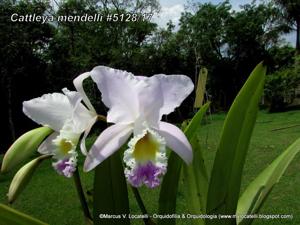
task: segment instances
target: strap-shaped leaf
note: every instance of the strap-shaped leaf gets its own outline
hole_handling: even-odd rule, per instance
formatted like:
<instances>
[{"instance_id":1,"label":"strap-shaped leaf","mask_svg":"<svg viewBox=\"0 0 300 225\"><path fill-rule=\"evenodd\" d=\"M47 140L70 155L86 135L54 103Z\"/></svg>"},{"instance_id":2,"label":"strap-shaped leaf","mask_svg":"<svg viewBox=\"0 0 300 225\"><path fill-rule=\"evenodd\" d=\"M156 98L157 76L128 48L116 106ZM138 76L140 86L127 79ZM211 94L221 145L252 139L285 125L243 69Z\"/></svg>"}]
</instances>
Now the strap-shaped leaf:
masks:
<instances>
[{"instance_id":1,"label":"strap-shaped leaf","mask_svg":"<svg viewBox=\"0 0 300 225\"><path fill-rule=\"evenodd\" d=\"M11 225L47 225L47 224L41 221L30 216L20 212L12 208L0 203L0 224Z\"/></svg>"},{"instance_id":2,"label":"strap-shaped leaf","mask_svg":"<svg viewBox=\"0 0 300 225\"><path fill-rule=\"evenodd\" d=\"M207 173L199 142L198 142L197 138L194 138L191 143L194 152L193 161L191 165L183 165L184 188L185 192L185 197L188 203L187 205L188 213L196 215L201 214L205 214L206 201L208 184L208 180ZM203 219L193 219L192 222L195 225L204 225L205 223Z\"/></svg>"},{"instance_id":3,"label":"strap-shaped leaf","mask_svg":"<svg viewBox=\"0 0 300 225\"><path fill-rule=\"evenodd\" d=\"M124 174L122 162L120 156L119 151L115 153L103 162L97 166L95 170L94 181L94 210L93 208L94 225L114 225L125 224L129 225L130 223L128 216L129 214L129 202L128 197L127 186ZM106 215L104 214L120 216L120 218L101 218L101 215Z\"/></svg>"},{"instance_id":4,"label":"strap-shaped leaf","mask_svg":"<svg viewBox=\"0 0 300 225\"><path fill-rule=\"evenodd\" d=\"M188 140L192 140L197 134L197 132L200 127L202 119L208 109L210 105L210 102L204 104L198 111L194 116L191 121L190 121L188 125L184 130L184 132Z\"/></svg>"},{"instance_id":5,"label":"strap-shaped leaf","mask_svg":"<svg viewBox=\"0 0 300 225\"><path fill-rule=\"evenodd\" d=\"M214 162L209 186L207 202L207 214L222 214L231 215L235 214L240 190L242 173L245 159L256 118L258 109L258 104L262 94L266 70L266 69L261 62L255 68L242 88L235 99L229 111L225 120L220 141ZM217 220L211 220L207 219L207 224L220 224L224 225L229 224L235 224L235 219Z\"/></svg>"},{"instance_id":6,"label":"strap-shaped leaf","mask_svg":"<svg viewBox=\"0 0 300 225\"><path fill-rule=\"evenodd\" d=\"M287 168L296 155L300 150L300 137L291 145L279 156L264 170L250 183L240 198L238 202L237 210L236 215L244 215L253 214L257 213L266 198L271 191L274 186L280 179ZM254 220L248 219L244 219L244 220L237 218L237 224L242 225L246 225L250 224Z\"/></svg>"},{"instance_id":7,"label":"strap-shaped leaf","mask_svg":"<svg viewBox=\"0 0 300 225\"><path fill-rule=\"evenodd\" d=\"M181 170L182 163L182 159L172 151L170 154L168 162L168 169L166 174L163 179L160 192L159 201L159 214L172 214L176 212L176 201L179 181ZM195 138L202 119L205 113L209 106L209 103L206 103L195 115L186 128L184 132L188 139L191 140ZM171 224L175 224L175 219L158 219L158 224L164 225Z\"/></svg>"},{"instance_id":8,"label":"strap-shaped leaf","mask_svg":"<svg viewBox=\"0 0 300 225\"><path fill-rule=\"evenodd\" d=\"M2 163L1 172L7 172L11 170L17 166L19 164L25 161L36 151L38 147L41 143L47 136L53 132L54 131L47 127L40 127L27 132L18 138L12 145L8 150L4 156Z\"/></svg>"},{"instance_id":9,"label":"strap-shaped leaf","mask_svg":"<svg viewBox=\"0 0 300 225\"><path fill-rule=\"evenodd\" d=\"M172 214L176 212L176 203L178 187L181 169L182 164L183 162L181 158L175 153L172 151L170 154L168 161L168 168L167 172L164 177L162 183L159 198L159 214L164 215L168 214ZM170 218L172 219L158 219L157 224L160 225L174 225L176 222L174 218Z\"/></svg>"},{"instance_id":10,"label":"strap-shaped leaf","mask_svg":"<svg viewBox=\"0 0 300 225\"><path fill-rule=\"evenodd\" d=\"M200 127L201 122L203 117L205 113L209 107L209 103L206 103L198 112L192 120L185 132L192 146L193 150L193 161L191 165L183 165L184 185L185 192L185 196L188 202L187 206L189 213L194 214L205 214L206 208L206 203L208 184L208 180L207 171L205 166L201 148L197 137L197 133ZM200 225L204 224L204 220L200 219L195 219L191 221L196 225Z\"/></svg>"},{"instance_id":11,"label":"strap-shaped leaf","mask_svg":"<svg viewBox=\"0 0 300 225\"><path fill-rule=\"evenodd\" d=\"M43 160L48 158L52 156L44 155L43 155L29 162L19 169L17 173L15 175L10 185L8 195L8 200L10 203L14 202L21 192L24 190L31 179L35 171L40 164Z\"/></svg>"}]
</instances>

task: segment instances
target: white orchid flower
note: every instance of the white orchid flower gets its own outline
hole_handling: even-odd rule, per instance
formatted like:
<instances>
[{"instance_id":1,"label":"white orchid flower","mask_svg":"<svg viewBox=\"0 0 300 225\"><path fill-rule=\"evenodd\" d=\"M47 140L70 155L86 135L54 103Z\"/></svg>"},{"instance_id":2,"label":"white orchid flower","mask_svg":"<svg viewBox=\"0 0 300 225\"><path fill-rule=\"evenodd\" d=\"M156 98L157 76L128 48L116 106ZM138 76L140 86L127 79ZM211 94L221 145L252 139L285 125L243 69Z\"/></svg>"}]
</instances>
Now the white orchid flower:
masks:
<instances>
[{"instance_id":1,"label":"white orchid flower","mask_svg":"<svg viewBox=\"0 0 300 225\"><path fill-rule=\"evenodd\" d=\"M102 101L109 109L107 116L107 122L114 124L103 131L97 139L87 155L84 166L84 171L90 171L120 148L128 139L133 132L133 136L128 144L128 149L124 152L125 176L131 185L138 187L144 184L148 187L153 188L159 185L161 176L165 174L167 166L166 147L167 146L178 154L186 163L191 163L193 154L191 146L187 139L181 130L172 124L161 121L162 116L173 112L192 91L194 86L190 78L183 75L167 75L161 74L150 77L136 76L128 72L114 69L102 66L97 66L90 73L91 77L96 83L102 95Z\"/></svg>"},{"instance_id":2,"label":"white orchid flower","mask_svg":"<svg viewBox=\"0 0 300 225\"><path fill-rule=\"evenodd\" d=\"M58 173L67 177L71 177L76 169L77 163L77 156L76 147L79 141L81 134L84 133L81 143L81 149L84 154L86 151L85 144L85 140L92 126L97 121L97 115L93 107L83 91L82 82L88 75L86 72L73 81L78 92L70 91L65 88L63 89L63 93L58 93L46 94L38 98L23 102L23 112L31 119L37 123L50 128L54 131L51 135L47 137L43 143L38 147L38 153L52 155L55 161L52 165ZM88 109L80 102L83 100Z\"/></svg>"}]
</instances>

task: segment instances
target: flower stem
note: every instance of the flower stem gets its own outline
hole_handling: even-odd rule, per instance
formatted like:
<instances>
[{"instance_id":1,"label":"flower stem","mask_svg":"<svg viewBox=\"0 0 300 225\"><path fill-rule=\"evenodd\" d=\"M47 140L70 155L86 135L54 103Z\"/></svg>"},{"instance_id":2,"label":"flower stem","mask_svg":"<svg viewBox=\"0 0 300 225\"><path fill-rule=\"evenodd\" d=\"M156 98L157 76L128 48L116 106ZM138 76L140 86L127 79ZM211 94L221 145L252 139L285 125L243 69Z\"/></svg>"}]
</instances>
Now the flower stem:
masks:
<instances>
[{"instance_id":1,"label":"flower stem","mask_svg":"<svg viewBox=\"0 0 300 225\"><path fill-rule=\"evenodd\" d=\"M106 117L102 115L98 115L97 120L98 118L98 122L99 121L107 122Z\"/></svg>"},{"instance_id":2,"label":"flower stem","mask_svg":"<svg viewBox=\"0 0 300 225\"><path fill-rule=\"evenodd\" d=\"M91 214L90 214L89 210L85 197L81 182L80 177L78 170L78 168L76 168L76 170L73 175L76 188L80 201L84 215L87 221L88 220L92 220Z\"/></svg>"},{"instance_id":3,"label":"flower stem","mask_svg":"<svg viewBox=\"0 0 300 225\"><path fill-rule=\"evenodd\" d=\"M132 186L131 187L131 188L133 192L135 198L137 202L139 207L143 214L145 214L149 215L144 204L139 192L138 189ZM149 218L143 218L143 220L145 224L146 225L153 225L157 224L153 221L148 217Z\"/></svg>"}]
</instances>

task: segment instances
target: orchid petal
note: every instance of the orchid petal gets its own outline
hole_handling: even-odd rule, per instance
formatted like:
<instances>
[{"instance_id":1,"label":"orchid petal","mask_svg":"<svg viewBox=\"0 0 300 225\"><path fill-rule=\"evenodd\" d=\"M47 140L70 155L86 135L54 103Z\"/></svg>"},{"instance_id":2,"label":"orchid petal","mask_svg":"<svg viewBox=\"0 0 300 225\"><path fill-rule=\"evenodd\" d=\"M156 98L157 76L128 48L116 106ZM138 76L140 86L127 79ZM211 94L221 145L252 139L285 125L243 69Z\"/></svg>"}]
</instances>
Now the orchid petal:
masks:
<instances>
[{"instance_id":1,"label":"orchid petal","mask_svg":"<svg viewBox=\"0 0 300 225\"><path fill-rule=\"evenodd\" d=\"M184 75L171 75L157 74L159 75L155 75L151 78L158 80L161 86L161 89L163 101L163 105L160 109L160 115L166 115L174 111L175 108L179 106L188 95L192 92L194 87L193 83L190 78Z\"/></svg>"},{"instance_id":2,"label":"orchid petal","mask_svg":"<svg viewBox=\"0 0 300 225\"><path fill-rule=\"evenodd\" d=\"M85 155L87 155L87 151L85 141L87 137L90 132L90 131L94 124L97 120L97 116L96 118L95 116L93 122L92 120L88 127L87 126L84 132L84 134L81 140L80 146L81 152Z\"/></svg>"},{"instance_id":3,"label":"orchid petal","mask_svg":"<svg viewBox=\"0 0 300 225\"><path fill-rule=\"evenodd\" d=\"M88 128L90 127L93 121L93 125L95 121L95 117L97 117L97 113L88 110L83 104L81 104L82 97L80 93L79 92L71 91L67 90L69 89L64 88L63 90L64 94L68 97L69 101L72 106L73 109L72 118L74 125L74 131L78 133L82 133L83 132Z\"/></svg>"},{"instance_id":4,"label":"orchid petal","mask_svg":"<svg viewBox=\"0 0 300 225\"><path fill-rule=\"evenodd\" d=\"M165 138L168 147L178 154L184 161L188 164L192 162L193 155L192 148L189 142L183 132L177 127L169 123L164 122L160 122L159 127L158 133Z\"/></svg>"},{"instance_id":5,"label":"orchid petal","mask_svg":"<svg viewBox=\"0 0 300 225\"><path fill-rule=\"evenodd\" d=\"M71 119L67 119L69 120L66 120L64 125L60 131L59 133L60 139L65 139L72 142L75 145L77 145L78 142L81 134L81 132L77 132L74 128L74 123Z\"/></svg>"},{"instance_id":6,"label":"orchid petal","mask_svg":"<svg viewBox=\"0 0 300 225\"><path fill-rule=\"evenodd\" d=\"M83 85L83 81L91 75L89 74L91 73L87 72L80 75L73 80L73 83L77 91L81 94L83 101L86 105L90 111L95 112L97 112L96 111L88 98L84 90Z\"/></svg>"},{"instance_id":7,"label":"orchid petal","mask_svg":"<svg viewBox=\"0 0 300 225\"><path fill-rule=\"evenodd\" d=\"M32 99L28 101L23 101L23 110L24 114L37 123L51 128L56 131L59 131L63 126L66 120L72 116L72 109L71 105L68 100L68 99L65 95L58 93L53 93L51 94L46 94L40 97Z\"/></svg>"},{"instance_id":8,"label":"orchid petal","mask_svg":"<svg viewBox=\"0 0 300 225\"><path fill-rule=\"evenodd\" d=\"M142 125L137 123L139 123L146 121L148 126L155 128L158 128L158 124L161 118L160 111L164 104L163 93L161 89L161 85L159 80L152 77L148 78L149 77L144 77L139 76L135 77L142 80L148 85L143 88L144 89L138 90L139 108L140 115L139 119L141 122L137 120L135 122L135 126L138 127Z\"/></svg>"},{"instance_id":9,"label":"orchid petal","mask_svg":"<svg viewBox=\"0 0 300 225\"><path fill-rule=\"evenodd\" d=\"M58 132L55 132L53 133L46 138L39 147L38 150L39 153L47 155L51 155L54 154L55 144L54 146L53 140L56 139L59 134Z\"/></svg>"},{"instance_id":10,"label":"orchid petal","mask_svg":"<svg viewBox=\"0 0 300 225\"><path fill-rule=\"evenodd\" d=\"M133 129L131 126L125 125L121 125L117 124L109 127L102 132L95 142L91 148L91 150L89 151L84 164L84 171L90 171L120 148L127 140L131 134Z\"/></svg>"},{"instance_id":11,"label":"orchid petal","mask_svg":"<svg viewBox=\"0 0 300 225\"><path fill-rule=\"evenodd\" d=\"M140 116L139 120L136 120L135 123L140 123L139 121L147 121L148 126L155 128L157 128L158 124L161 119L162 115L168 114L181 104L184 99L190 94L193 89L193 84L190 78L186 76L182 75L169 75L160 74L149 78L137 76L136 79L142 80L148 85L139 91L138 89L139 106ZM137 124L136 127L141 127L141 125Z\"/></svg>"},{"instance_id":12,"label":"orchid petal","mask_svg":"<svg viewBox=\"0 0 300 225\"><path fill-rule=\"evenodd\" d=\"M99 66L94 68L91 72L91 76L94 81L97 85L102 95L102 100L105 105L109 108L107 115L107 121L112 123L127 124L134 122L139 115L138 90L142 90L146 83L142 80L136 79L133 74L128 72L114 69L107 67Z\"/></svg>"}]
</instances>

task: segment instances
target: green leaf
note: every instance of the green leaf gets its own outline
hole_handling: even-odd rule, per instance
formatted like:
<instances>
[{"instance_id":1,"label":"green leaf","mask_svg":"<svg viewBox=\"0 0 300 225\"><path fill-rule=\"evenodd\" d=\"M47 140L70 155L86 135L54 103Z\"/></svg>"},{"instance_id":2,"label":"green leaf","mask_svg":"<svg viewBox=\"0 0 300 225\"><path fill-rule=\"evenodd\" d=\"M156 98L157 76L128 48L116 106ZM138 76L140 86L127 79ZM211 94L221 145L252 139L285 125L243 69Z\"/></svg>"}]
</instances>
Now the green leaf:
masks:
<instances>
[{"instance_id":1,"label":"green leaf","mask_svg":"<svg viewBox=\"0 0 300 225\"><path fill-rule=\"evenodd\" d=\"M197 85L196 92L196 96L194 104L194 108L200 108L202 106L204 98L206 82L207 80L207 76L208 72L206 68L204 66L200 71L199 73Z\"/></svg>"},{"instance_id":2,"label":"green leaf","mask_svg":"<svg viewBox=\"0 0 300 225\"><path fill-rule=\"evenodd\" d=\"M41 127L32 130L24 134L16 140L8 150L4 156L2 163L1 172L6 172L10 171L21 163L28 159L37 149L38 147L41 143L47 136L53 132L54 131L47 127Z\"/></svg>"},{"instance_id":3,"label":"green leaf","mask_svg":"<svg viewBox=\"0 0 300 225\"><path fill-rule=\"evenodd\" d=\"M218 148L215 158L212 171L208 192L207 207L207 214L222 214L231 215L235 214L240 190L241 180L244 163L248 149L249 144L256 118L258 109L258 104L263 91L266 69L261 62L255 68L242 88L235 99L229 111L225 120L220 142ZM207 224L220 224L224 225L229 224L235 224L235 219L217 220L210 220L206 220Z\"/></svg>"},{"instance_id":4,"label":"green leaf","mask_svg":"<svg viewBox=\"0 0 300 225\"><path fill-rule=\"evenodd\" d=\"M202 153L197 137L198 129L200 128L200 124L205 113L209 107L209 103L206 103L198 112L193 118L185 130L185 133L190 142L192 146L194 156L193 157L193 161L191 165L183 165L184 184L185 196L188 202L187 206L190 214L205 214L206 201L208 184L208 180L207 171L204 163L204 159ZM204 220L200 219L195 219L191 222L196 225L200 225L204 224Z\"/></svg>"},{"instance_id":5,"label":"green leaf","mask_svg":"<svg viewBox=\"0 0 300 225\"><path fill-rule=\"evenodd\" d=\"M10 225L47 225L47 224L41 221L30 216L20 212L12 208L0 203L0 220L1 224Z\"/></svg>"},{"instance_id":6,"label":"green leaf","mask_svg":"<svg viewBox=\"0 0 300 225\"><path fill-rule=\"evenodd\" d=\"M115 153L95 168L94 187L94 212L93 210L94 224L97 225L114 225L125 224L129 225L130 221L128 217L129 211L129 202L128 197L127 186L124 174L122 162L120 156L119 151ZM112 219L114 218L107 219L98 217L102 214L115 215L120 215L121 218ZM123 213L126 216L123 219Z\"/></svg>"},{"instance_id":7,"label":"green leaf","mask_svg":"<svg viewBox=\"0 0 300 225\"><path fill-rule=\"evenodd\" d=\"M204 162L202 155L201 149L197 139L195 137L191 144L194 150L194 154L193 163L190 165L183 165L184 188L185 192L185 197L188 203L187 205L188 211L191 214L197 215L198 214L205 214L206 200L207 191L208 185L208 180L206 168ZM205 224L204 219L193 219L191 224L197 225L201 225Z\"/></svg>"},{"instance_id":8,"label":"green leaf","mask_svg":"<svg viewBox=\"0 0 300 225\"><path fill-rule=\"evenodd\" d=\"M167 173L165 175L162 182L159 198L159 214L164 215L168 214L172 214L176 212L176 201L179 181L180 175L181 170L182 160L177 154L172 151L170 154L168 161ZM170 219L158 219L158 225L172 225L176 223L174 218Z\"/></svg>"},{"instance_id":9,"label":"green leaf","mask_svg":"<svg viewBox=\"0 0 300 225\"><path fill-rule=\"evenodd\" d=\"M11 203L13 203L19 195L25 188L31 179L36 169L44 159L51 157L52 156L44 155L33 160L26 164L22 167L19 170L15 175L10 185L8 195L8 201Z\"/></svg>"},{"instance_id":10,"label":"green leaf","mask_svg":"<svg viewBox=\"0 0 300 225\"><path fill-rule=\"evenodd\" d=\"M202 119L204 115L208 109L210 105L210 102L207 103L201 107L191 120L188 125L184 130L184 132L188 140L192 140L195 136L196 137L197 132L200 127Z\"/></svg>"},{"instance_id":11,"label":"green leaf","mask_svg":"<svg viewBox=\"0 0 300 225\"><path fill-rule=\"evenodd\" d=\"M264 170L250 183L240 198L238 204L236 214L239 215L246 215L253 214L257 213L266 198L271 191L275 184L279 182L280 179L289 165L296 155L300 150L300 137L291 145L280 155ZM237 224L242 225L246 225L251 224L252 220L250 219L244 219L244 220L237 218Z\"/></svg>"},{"instance_id":12,"label":"green leaf","mask_svg":"<svg viewBox=\"0 0 300 225\"><path fill-rule=\"evenodd\" d=\"M172 214L176 212L176 201L179 181L181 170L182 163L182 159L178 155L172 151L169 156L167 172L164 177L161 187L159 199L159 214ZM208 108L210 103L206 103L196 114L186 128L184 132L188 139L191 140L196 137L196 134L199 127L204 114ZM171 224L175 224L175 219L159 219L158 224L164 225Z\"/></svg>"}]
</instances>

